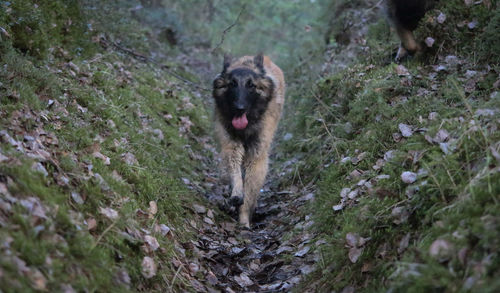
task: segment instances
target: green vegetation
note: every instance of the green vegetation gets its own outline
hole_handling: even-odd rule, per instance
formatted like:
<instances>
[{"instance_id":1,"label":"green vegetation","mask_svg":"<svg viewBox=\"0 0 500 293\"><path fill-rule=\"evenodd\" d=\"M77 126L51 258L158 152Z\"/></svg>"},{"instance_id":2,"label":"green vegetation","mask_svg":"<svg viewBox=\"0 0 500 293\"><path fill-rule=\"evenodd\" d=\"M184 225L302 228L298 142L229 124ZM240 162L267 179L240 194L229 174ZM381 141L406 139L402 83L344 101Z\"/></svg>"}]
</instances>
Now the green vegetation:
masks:
<instances>
[{"instance_id":1,"label":"green vegetation","mask_svg":"<svg viewBox=\"0 0 500 293\"><path fill-rule=\"evenodd\" d=\"M284 147L288 153L302 153L304 158L299 164L299 176L304 185L316 181L319 195L310 208L314 213L317 231L329 242L321 251L320 267L302 287L316 286L320 292L337 291L350 286L366 292L454 292L458 291L495 292L500 288L498 252L500 202L499 111L497 45L498 33L496 20L500 12L495 4L466 7L462 1L450 1L429 12L425 22L415 34L421 39L428 36L435 38L440 50L433 50L400 66L384 64L389 52L397 46L393 36L387 34L387 25L379 21L370 26L367 42L371 52L344 71L325 77L308 92L295 94L292 131L298 139L286 143ZM414 172L417 180L402 181L404 171ZM448 17L443 25L435 20L441 11ZM401 134L408 125L411 129L411 136L405 137ZM424 64L434 60L439 62L435 67ZM322 171L317 165L326 166Z\"/></svg>"},{"instance_id":2,"label":"green vegetation","mask_svg":"<svg viewBox=\"0 0 500 293\"><path fill-rule=\"evenodd\" d=\"M275 150L273 169L294 168L293 178L280 178L273 186L294 186L315 191L315 200L300 213L312 215L311 233L327 243L311 249L321 253L316 269L299 287L323 292L340 291L349 287L366 292L497 292L500 288L500 204L500 131L499 55L500 7L497 1L443 1L425 17L415 34L419 40L432 37L436 42L423 54L399 66L390 62L399 40L376 11L377 1L215 1L175 0L133 1L40 1L0 1L0 289L6 292L57 291L121 292L148 291L197 291L192 281L206 277L199 273L184 273L196 235L192 204L202 200L204 172L213 167L208 92L199 92L178 77L197 83L210 79L219 68L223 51L238 56L263 51L284 69L288 85L287 104L277 139L291 132L292 138L279 142ZM284 262L289 265L295 256L285 253ZM321 68L334 68L319 76ZM436 20L441 13L446 16L444 21ZM319 61L327 48L326 61ZM228 219L218 213L215 219Z\"/></svg>"},{"instance_id":3,"label":"green vegetation","mask_svg":"<svg viewBox=\"0 0 500 293\"><path fill-rule=\"evenodd\" d=\"M190 288L181 275L173 285L175 269L171 263L174 258L183 257L173 248L194 236L184 227L192 213L185 207L200 199L180 178L195 180L201 175L192 172L201 165L193 156L203 148L193 138L200 138L207 134L208 114L202 104L179 82L157 67L139 62L120 52L102 49L93 40L98 34L88 28L83 7L75 1L51 1L40 3L36 1L0 1L0 19L1 37L0 60L0 120L2 141L0 173L0 238L2 242L0 266L0 286L4 292L63 291L71 287L77 291L123 292L141 290L166 290L170 288ZM159 267L155 276L146 278L142 268L144 256L150 256ZM133 28L134 20L129 20L132 25L127 28L131 35L142 33ZM148 243L148 235L155 238L160 248L156 249L154 241Z\"/></svg>"}]
</instances>

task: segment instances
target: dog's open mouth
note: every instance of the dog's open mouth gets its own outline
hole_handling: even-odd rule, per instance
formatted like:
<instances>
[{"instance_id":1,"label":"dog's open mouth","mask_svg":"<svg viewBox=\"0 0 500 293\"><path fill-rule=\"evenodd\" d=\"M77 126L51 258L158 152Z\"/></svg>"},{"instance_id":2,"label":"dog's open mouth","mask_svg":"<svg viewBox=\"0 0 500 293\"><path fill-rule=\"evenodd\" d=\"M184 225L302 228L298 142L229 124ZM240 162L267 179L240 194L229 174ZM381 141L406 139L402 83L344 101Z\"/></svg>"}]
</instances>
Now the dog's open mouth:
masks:
<instances>
[{"instance_id":1,"label":"dog's open mouth","mask_svg":"<svg viewBox=\"0 0 500 293\"><path fill-rule=\"evenodd\" d=\"M234 117L232 121L232 124L234 128L238 130L242 130L246 128L248 124L248 119L247 121L246 113L245 113L240 117Z\"/></svg>"}]
</instances>

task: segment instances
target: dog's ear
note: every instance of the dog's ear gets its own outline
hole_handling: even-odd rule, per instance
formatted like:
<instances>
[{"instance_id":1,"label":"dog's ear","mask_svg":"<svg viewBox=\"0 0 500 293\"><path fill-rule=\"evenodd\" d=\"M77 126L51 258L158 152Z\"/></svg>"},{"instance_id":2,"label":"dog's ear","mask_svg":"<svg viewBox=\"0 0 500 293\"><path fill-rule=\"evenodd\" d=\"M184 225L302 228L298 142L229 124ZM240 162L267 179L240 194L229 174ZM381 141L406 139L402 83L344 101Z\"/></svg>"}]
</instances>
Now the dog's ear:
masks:
<instances>
[{"instance_id":1,"label":"dog's ear","mask_svg":"<svg viewBox=\"0 0 500 293\"><path fill-rule=\"evenodd\" d=\"M223 67L222 74L225 74L230 65L232 61L232 57L229 53L225 53L224 56Z\"/></svg>"},{"instance_id":2,"label":"dog's ear","mask_svg":"<svg viewBox=\"0 0 500 293\"><path fill-rule=\"evenodd\" d=\"M262 72L264 72L264 57L263 53L259 53L259 54L255 56L253 61L256 67Z\"/></svg>"},{"instance_id":3,"label":"dog's ear","mask_svg":"<svg viewBox=\"0 0 500 293\"><path fill-rule=\"evenodd\" d=\"M217 75L213 82L213 87L214 89L218 89L225 88L226 86L226 80L220 74L218 75Z\"/></svg>"}]
</instances>

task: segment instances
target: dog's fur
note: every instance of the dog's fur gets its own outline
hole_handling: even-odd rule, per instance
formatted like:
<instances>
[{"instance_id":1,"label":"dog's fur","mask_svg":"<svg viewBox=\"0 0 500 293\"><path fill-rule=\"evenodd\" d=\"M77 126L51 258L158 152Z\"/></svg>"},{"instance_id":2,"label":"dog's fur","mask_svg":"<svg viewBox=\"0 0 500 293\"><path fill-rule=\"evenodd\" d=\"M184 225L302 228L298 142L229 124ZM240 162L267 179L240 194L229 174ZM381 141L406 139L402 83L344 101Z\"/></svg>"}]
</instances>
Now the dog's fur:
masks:
<instances>
[{"instance_id":1,"label":"dog's fur","mask_svg":"<svg viewBox=\"0 0 500 293\"><path fill-rule=\"evenodd\" d=\"M437 1L438 0L385 0L385 7L386 13L391 23L395 28L401 42L395 61L399 61L406 57L408 54L412 55L420 51L422 47L415 39L413 32L417 27L419 22L424 16L427 11L433 8Z\"/></svg>"},{"instance_id":2,"label":"dog's fur","mask_svg":"<svg viewBox=\"0 0 500 293\"><path fill-rule=\"evenodd\" d=\"M226 55L224 59L223 70L215 79L213 83L213 96L215 100L215 132L221 146L221 153L223 168L231 180L232 189L230 203L237 208L239 207L239 220L241 224L249 228L251 216L255 208L258 196L265 179L268 168L268 154L274 134L280 118L285 98L285 85L284 76L280 68L273 63L269 57L260 54L256 56L245 56L235 60ZM246 119L248 124L242 130L241 127ZM246 117L245 119L236 117Z\"/></svg>"}]
</instances>

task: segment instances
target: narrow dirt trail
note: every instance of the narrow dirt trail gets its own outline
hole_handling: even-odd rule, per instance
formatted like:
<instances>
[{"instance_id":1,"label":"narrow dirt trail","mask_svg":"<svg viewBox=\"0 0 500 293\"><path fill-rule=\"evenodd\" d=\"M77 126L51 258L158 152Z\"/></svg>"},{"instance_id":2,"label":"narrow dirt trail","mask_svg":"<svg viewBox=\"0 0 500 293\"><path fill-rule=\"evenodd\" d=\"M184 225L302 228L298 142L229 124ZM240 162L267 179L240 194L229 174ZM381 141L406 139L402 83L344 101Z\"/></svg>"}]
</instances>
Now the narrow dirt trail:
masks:
<instances>
[{"instance_id":1,"label":"narrow dirt trail","mask_svg":"<svg viewBox=\"0 0 500 293\"><path fill-rule=\"evenodd\" d=\"M224 222L219 224L216 230L206 231L199 239L199 247L205 254L204 260L214 274L217 280L213 285L227 292L278 292L287 291L300 282L302 277L312 271L316 256L311 251L311 244L312 236L303 229L307 227L313 223L300 216L299 210L305 203L313 198L312 193L303 196L300 192L278 191L266 184L259 200L252 228L248 230L241 229L233 222ZM267 182L272 182L274 178L270 178Z\"/></svg>"},{"instance_id":2,"label":"narrow dirt trail","mask_svg":"<svg viewBox=\"0 0 500 293\"><path fill-rule=\"evenodd\" d=\"M292 164L274 164L270 169L270 173L262 190L253 220L251 229L244 229L237 224L235 214L229 221L227 217L221 217L214 210L200 206L194 206L194 210L199 214L204 223L197 230L199 234L198 239L192 242L192 246L184 248L193 250L195 254L199 256L198 261L202 270L206 272L204 279L200 278L191 279L191 283L198 292L288 292L300 282L303 277L313 271L314 265L319 259L314 247L321 245L320 241L314 242L314 235L307 230L313 223L310 217L304 214L304 207L307 202L314 200L314 195L311 188L304 188L300 190L295 186L282 186L280 178L288 178L293 176ZM224 203L224 196L229 195L229 187L217 181L207 190L205 195L210 203L222 207ZM218 178L216 171L211 170L206 175L212 178Z\"/></svg>"}]
</instances>

